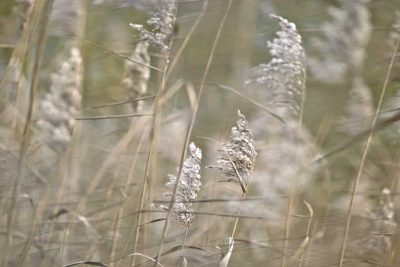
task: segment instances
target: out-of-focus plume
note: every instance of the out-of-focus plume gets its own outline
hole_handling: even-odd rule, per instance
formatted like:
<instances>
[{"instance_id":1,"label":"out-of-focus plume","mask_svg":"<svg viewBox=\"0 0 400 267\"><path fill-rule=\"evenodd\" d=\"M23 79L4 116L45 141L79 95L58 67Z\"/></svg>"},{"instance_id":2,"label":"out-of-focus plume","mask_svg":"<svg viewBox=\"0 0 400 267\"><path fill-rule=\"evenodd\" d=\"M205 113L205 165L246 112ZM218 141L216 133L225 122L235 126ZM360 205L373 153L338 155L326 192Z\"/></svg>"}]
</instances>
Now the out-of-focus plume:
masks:
<instances>
[{"instance_id":1,"label":"out-of-focus plume","mask_svg":"<svg viewBox=\"0 0 400 267\"><path fill-rule=\"evenodd\" d=\"M322 37L312 39L312 51L316 51L315 57L310 57L308 61L311 72L315 79L328 83L338 83L343 82L348 75L358 73L363 66L366 53L366 46L370 39L371 31L370 13L367 6L369 0L354 0L354 1L340 0L341 7L330 7L328 11L331 17L331 20L322 24Z\"/></svg>"},{"instance_id":2,"label":"out-of-focus plume","mask_svg":"<svg viewBox=\"0 0 400 267\"><path fill-rule=\"evenodd\" d=\"M71 40L80 40L83 38L85 25L85 16L86 12L85 1L79 0L71 0L67 1L63 0L55 0L51 13L49 24L49 34L55 36L64 38L68 38Z\"/></svg>"},{"instance_id":3,"label":"out-of-focus plume","mask_svg":"<svg viewBox=\"0 0 400 267\"><path fill-rule=\"evenodd\" d=\"M149 45L147 41L140 41L136 46L131 56L131 59L136 62L126 61L125 64L126 74L123 80L123 84L131 100L135 100L136 99L144 96L147 92L147 88L151 73L149 67L147 67L150 63L150 57L148 51ZM140 111L142 106L142 101L136 101L132 103L132 105L134 112Z\"/></svg>"},{"instance_id":4,"label":"out-of-focus plume","mask_svg":"<svg viewBox=\"0 0 400 267\"><path fill-rule=\"evenodd\" d=\"M38 124L42 132L40 138L42 141L50 145L59 145L64 146L70 141L75 123L75 118L79 111L81 103L82 62L82 58L80 52L77 48L72 48L69 57L61 66L60 70L52 75L50 91L45 96L40 105L40 118Z\"/></svg>"}]
</instances>

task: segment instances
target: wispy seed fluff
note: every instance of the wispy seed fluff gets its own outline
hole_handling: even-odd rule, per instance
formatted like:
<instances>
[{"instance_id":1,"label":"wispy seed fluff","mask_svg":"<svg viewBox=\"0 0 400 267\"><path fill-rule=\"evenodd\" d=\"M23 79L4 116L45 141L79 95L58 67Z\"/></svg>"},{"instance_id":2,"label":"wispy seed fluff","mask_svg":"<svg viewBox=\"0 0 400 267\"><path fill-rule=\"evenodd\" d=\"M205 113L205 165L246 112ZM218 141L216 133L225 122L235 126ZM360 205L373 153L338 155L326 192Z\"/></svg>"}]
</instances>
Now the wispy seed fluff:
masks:
<instances>
[{"instance_id":1,"label":"wispy seed fluff","mask_svg":"<svg viewBox=\"0 0 400 267\"><path fill-rule=\"evenodd\" d=\"M189 151L190 155L184 162L182 168L180 177L176 192L175 203L173 203L172 209L175 219L183 225L188 226L193 222L195 215L193 214L192 201L196 200L198 192L200 191L201 183L201 174L200 174L202 154L201 150L192 142L189 146ZM166 186L171 188L175 188L177 180L177 176L169 174L168 176L169 180L166 184ZM164 205L157 206L163 209L168 210L168 206ZM169 192L163 195L167 197L172 197L172 193Z\"/></svg>"},{"instance_id":2,"label":"wispy seed fluff","mask_svg":"<svg viewBox=\"0 0 400 267\"><path fill-rule=\"evenodd\" d=\"M139 40L144 41L148 41L152 45L158 49L164 52L168 50L168 42L173 34L176 21L177 4L175 0L161 0L158 6L158 10L146 23L152 27L151 31L146 30L143 25L139 24L131 24L129 25L139 32Z\"/></svg>"},{"instance_id":3,"label":"wispy seed fluff","mask_svg":"<svg viewBox=\"0 0 400 267\"><path fill-rule=\"evenodd\" d=\"M322 32L322 36L312 39L311 42L315 56L308 60L310 70L315 79L328 83L338 83L343 82L348 75L359 72L363 65L366 53L366 47L370 39L371 31L370 13L367 6L369 0L340 0L341 7L330 7L328 11L331 17L330 21L323 23L321 27Z\"/></svg>"},{"instance_id":4,"label":"wispy seed fluff","mask_svg":"<svg viewBox=\"0 0 400 267\"><path fill-rule=\"evenodd\" d=\"M268 64L261 64L252 71L252 77L245 82L245 86L255 86L256 88L264 89L262 93L271 108L282 117L293 116L298 116L300 112L301 106L305 96L305 81L306 77L305 60L305 53L302 44L302 40L296 29L296 25L277 15L271 14L271 18L279 23L281 30L276 33L277 37L267 44L272 58Z\"/></svg>"},{"instance_id":5,"label":"wispy seed fluff","mask_svg":"<svg viewBox=\"0 0 400 267\"><path fill-rule=\"evenodd\" d=\"M219 158L215 165L208 166L208 168L218 168L222 174L228 178L228 181L232 181L237 182L242 185L247 186L255 164L257 153L255 148L253 136L248 127L248 122L243 114L238 109L238 119L236 122L236 126L232 127L230 141L221 148Z\"/></svg>"},{"instance_id":6,"label":"wispy seed fluff","mask_svg":"<svg viewBox=\"0 0 400 267\"><path fill-rule=\"evenodd\" d=\"M69 57L61 66L60 70L51 76L51 85L50 90L45 96L40 105L41 117L38 124L42 131L40 139L44 142L50 145L65 145L70 141L75 123L75 118L79 111L81 103L82 60L81 55L77 48L72 48Z\"/></svg>"},{"instance_id":7,"label":"wispy seed fluff","mask_svg":"<svg viewBox=\"0 0 400 267\"><path fill-rule=\"evenodd\" d=\"M131 56L131 59L136 62L126 61L125 66L126 74L123 80L123 84L128 93L131 100L134 100L138 98L142 97L147 93L148 81L149 81L151 72L149 67L147 67L150 63L150 57L148 51L149 45L147 41L140 41L136 46ZM136 112L140 111L142 106L142 101L136 101L132 103L133 110Z\"/></svg>"}]
</instances>

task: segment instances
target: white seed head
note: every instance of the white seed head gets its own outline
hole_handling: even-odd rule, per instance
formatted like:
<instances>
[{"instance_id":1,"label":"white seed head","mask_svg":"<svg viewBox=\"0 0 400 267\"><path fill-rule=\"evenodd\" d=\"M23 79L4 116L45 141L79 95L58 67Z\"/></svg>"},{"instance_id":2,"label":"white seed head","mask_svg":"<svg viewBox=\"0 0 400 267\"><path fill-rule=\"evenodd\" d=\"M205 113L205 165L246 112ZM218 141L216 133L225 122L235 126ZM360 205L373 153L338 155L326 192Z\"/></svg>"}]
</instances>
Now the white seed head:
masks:
<instances>
[{"instance_id":1,"label":"white seed head","mask_svg":"<svg viewBox=\"0 0 400 267\"><path fill-rule=\"evenodd\" d=\"M126 61L125 66L126 72L125 77L122 82L129 95L131 100L142 97L147 93L148 81L149 81L151 72L149 67L150 63L150 57L148 51L149 43L146 41L140 41L136 46L130 58L135 62L130 61ZM142 101L136 101L132 103L133 110L136 112L140 111L142 106Z\"/></svg>"},{"instance_id":2,"label":"white seed head","mask_svg":"<svg viewBox=\"0 0 400 267\"><path fill-rule=\"evenodd\" d=\"M177 187L175 202L172 206L172 211L174 214L176 220L182 224L187 226L191 224L195 217L193 210L191 201L196 200L198 192L200 191L201 185L201 174L200 174L202 154L201 150L192 143L189 146L189 156L184 162L182 167L179 182L177 186L177 176L169 174L168 176L169 180L166 184L168 187L173 188ZM168 207L164 205L159 205L158 208L168 209ZM163 195L170 198L172 194L169 192Z\"/></svg>"},{"instance_id":3,"label":"white seed head","mask_svg":"<svg viewBox=\"0 0 400 267\"><path fill-rule=\"evenodd\" d=\"M255 148L253 136L248 127L248 123L244 115L238 110L238 119L236 122L236 126L232 127L230 141L221 148L220 152L220 156L215 165L208 166L208 168L218 168L222 174L228 178L228 181L234 181L239 183L243 182L246 187L250 177L254 168L257 154Z\"/></svg>"},{"instance_id":4,"label":"white seed head","mask_svg":"<svg viewBox=\"0 0 400 267\"><path fill-rule=\"evenodd\" d=\"M311 40L313 51L316 54L308 60L310 70L315 79L328 83L338 83L343 82L345 78L349 75L359 72L363 65L366 53L366 46L370 39L372 27L370 20L370 14L367 4L370 1L354 0L350 1L346 0L340 0L341 7L332 7L328 10L331 17L331 20L322 24L322 36Z\"/></svg>"},{"instance_id":5,"label":"white seed head","mask_svg":"<svg viewBox=\"0 0 400 267\"><path fill-rule=\"evenodd\" d=\"M274 112L283 117L292 116L298 116L300 112L301 106L305 96L305 77L306 73L305 66L305 53L302 44L302 40L296 29L295 24L279 16L272 14L270 17L279 23L281 30L276 33L277 37L271 41L266 43L272 58L269 63L260 65L252 70L250 79L245 82L245 86L252 86L261 91L260 94L266 100L268 105Z\"/></svg>"},{"instance_id":6,"label":"white seed head","mask_svg":"<svg viewBox=\"0 0 400 267\"><path fill-rule=\"evenodd\" d=\"M145 29L143 25L137 24L130 24L130 26L139 32L139 40L146 41L153 46L158 49L162 52L166 52L168 49L168 42L173 35L174 31L174 27L176 22L176 17L177 5L175 0L161 0L158 6L158 11L152 15L152 17L146 23L152 27L150 31Z\"/></svg>"},{"instance_id":7,"label":"white seed head","mask_svg":"<svg viewBox=\"0 0 400 267\"><path fill-rule=\"evenodd\" d=\"M62 63L59 71L51 75L51 85L50 90L45 96L40 105L41 118L39 119L38 124L42 131L40 138L43 142L52 145L64 146L68 143L72 135L76 117L80 108L81 100L82 63L82 59L79 50L76 48L72 48L68 59Z\"/></svg>"}]
</instances>

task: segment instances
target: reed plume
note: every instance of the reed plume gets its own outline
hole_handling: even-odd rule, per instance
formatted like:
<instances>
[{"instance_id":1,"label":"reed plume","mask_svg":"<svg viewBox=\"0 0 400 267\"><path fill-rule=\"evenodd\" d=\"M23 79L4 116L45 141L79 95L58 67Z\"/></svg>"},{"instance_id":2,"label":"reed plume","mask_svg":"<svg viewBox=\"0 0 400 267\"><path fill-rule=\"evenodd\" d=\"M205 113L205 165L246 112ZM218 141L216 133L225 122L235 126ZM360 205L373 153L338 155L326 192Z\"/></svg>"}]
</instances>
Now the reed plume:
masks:
<instances>
[{"instance_id":1,"label":"reed plume","mask_svg":"<svg viewBox=\"0 0 400 267\"><path fill-rule=\"evenodd\" d=\"M166 186L172 189L177 186L177 191L175 201L172 206L172 211L176 220L185 226L190 226L195 218L195 215L193 214L192 201L196 200L198 192L200 191L201 183L201 174L200 174L202 154L201 150L192 142L189 146L189 157L184 161L180 176L179 184L176 185L177 177L178 176L169 174L168 176L169 180L166 184ZM167 211L169 208L165 205L154 205ZM163 195L168 198L172 197L172 192L168 192Z\"/></svg>"},{"instance_id":2,"label":"reed plume","mask_svg":"<svg viewBox=\"0 0 400 267\"><path fill-rule=\"evenodd\" d=\"M131 56L133 61L125 61L125 68L126 72L125 77L122 82L129 95L131 100L134 100L143 96L147 93L147 88L151 73L149 67L147 67L150 63L150 58L148 50L149 44L147 41L141 41L136 44L136 46ZM132 105L134 112L138 112L141 110L143 102L141 101L133 101Z\"/></svg>"},{"instance_id":3,"label":"reed plume","mask_svg":"<svg viewBox=\"0 0 400 267\"><path fill-rule=\"evenodd\" d=\"M367 5L370 0L354 0L355 1L340 0L341 7L330 7L328 11L332 19L322 24L321 28L322 32L322 36L311 39L312 50L316 54L308 60L310 70L314 78L323 82L330 83L338 83L343 82L346 77L351 77L351 74L357 74L363 66L366 54L366 46L370 40L371 32L370 12Z\"/></svg>"},{"instance_id":4,"label":"reed plume","mask_svg":"<svg viewBox=\"0 0 400 267\"><path fill-rule=\"evenodd\" d=\"M174 33L174 27L176 20L177 5L175 0L161 0L158 6L158 11L146 22L153 29L148 30L141 24L131 24L129 25L139 32L139 37L137 38L141 41L146 41L156 48L165 53L169 48L168 42Z\"/></svg>"},{"instance_id":5,"label":"reed plume","mask_svg":"<svg viewBox=\"0 0 400 267\"><path fill-rule=\"evenodd\" d=\"M51 85L50 90L45 96L40 105L41 117L37 124L41 130L40 140L51 146L64 146L69 143L72 135L75 124L75 117L78 115L81 103L82 62L82 58L80 52L77 48L72 48L68 59L61 65L60 70L55 73L51 76Z\"/></svg>"},{"instance_id":6,"label":"reed plume","mask_svg":"<svg viewBox=\"0 0 400 267\"><path fill-rule=\"evenodd\" d=\"M299 117L300 115L305 96L305 81L306 77L305 60L305 53L302 44L302 39L298 32L295 24L277 15L271 14L271 18L279 23L281 30L276 33L277 37L271 41L266 43L272 58L267 64L261 64L252 70L251 77L245 83L246 87L250 86L259 89L260 93L273 111L284 118L291 117Z\"/></svg>"},{"instance_id":7,"label":"reed plume","mask_svg":"<svg viewBox=\"0 0 400 267\"><path fill-rule=\"evenodd\" d=\"M236 126L232 127L231 134L229 142L220 149L220 154L219 158L216 162L216 165L206 166L209 168L217 168L227 179L227 181L231 181L239 183L244 188L246 188L248 184L255 165L257 154L253 137L248 126L248 122L243 114L238 109L238 119L236 122Z\"/></svg>"}]
</instances>

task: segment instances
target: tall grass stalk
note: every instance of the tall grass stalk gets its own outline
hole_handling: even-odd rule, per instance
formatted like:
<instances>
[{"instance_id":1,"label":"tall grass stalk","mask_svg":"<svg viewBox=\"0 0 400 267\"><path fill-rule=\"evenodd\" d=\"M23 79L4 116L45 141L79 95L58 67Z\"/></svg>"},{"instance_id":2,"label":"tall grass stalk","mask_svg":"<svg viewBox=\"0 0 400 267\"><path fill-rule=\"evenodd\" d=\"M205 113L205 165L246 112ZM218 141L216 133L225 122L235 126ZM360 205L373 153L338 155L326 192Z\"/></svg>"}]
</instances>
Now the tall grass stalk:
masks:
<instances>
[{"instance_id":1,"label":"tall grass stalk","mask_svg":"<svg viewBox=\"0 0 400 267\"><path fill-rule=\"evenodd\" d=\"M40 69L46 41L47 30L48 22L53 1L54 0L47 0L43 6L43 12L44 16L42 21L41 30L39 38L38 48L35 57L35 62L32 75L32 81L30 86L30 90L28 112L26 116L24 129L23 129L19 155L18 172L12 188L12 196L7 219L7 237L5 247L5 255L3 259L3 266L7 266L9 251L12 245L12 241L14 233L14 224L18 221L17 206L17 199L19 192L20 183L22 179L22 171L24 167L26 159L28 147L28 133L30 124L32 120L33 108L37 88ZM33 231L36 226L34 221L28 241L25 245L19 265L22 266L29 251L31 242L33 237Z\"/></svg>"},{"instance_id":2,"label":"tall grass stalk","mask_svg":"<svg viewBox=\"0 0 400 267\"><path fill-rule=\"evenodd\" d=\"M354 183L351 194L350 202L347 217L346 224L340 255L339 263L339 267L342 267L344 263L345 255L348 239L352 217L354 201L358 190L358 187L365 164L366 159L374 134L372 130L368 136L368 137L364 146L362 157L360 163ZM372 122L370 129L374 129L377 123L379 114L380 114L383 101L389 81L391 73L400 43L400 40L397 40L391 59L383 86L381 92L375 115Z\"/></svg>"}]
</instances>

